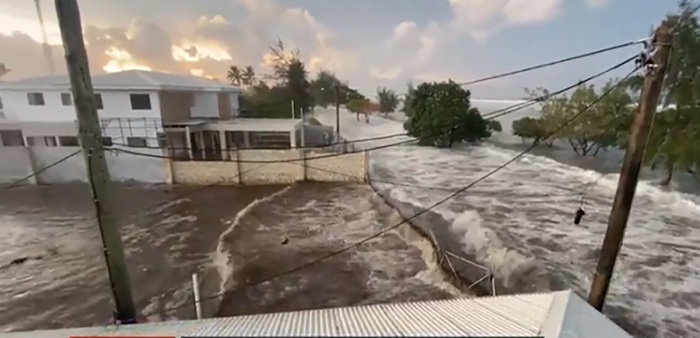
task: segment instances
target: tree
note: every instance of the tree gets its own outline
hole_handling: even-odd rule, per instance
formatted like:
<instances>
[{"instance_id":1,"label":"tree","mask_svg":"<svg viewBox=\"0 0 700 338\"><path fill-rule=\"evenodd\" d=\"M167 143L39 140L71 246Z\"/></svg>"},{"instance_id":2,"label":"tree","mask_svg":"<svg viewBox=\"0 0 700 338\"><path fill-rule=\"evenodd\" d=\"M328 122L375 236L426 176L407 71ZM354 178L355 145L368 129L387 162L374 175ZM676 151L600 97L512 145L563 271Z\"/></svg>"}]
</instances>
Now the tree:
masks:
<instances>
[{"instance_id":1,"label":"tree","mask_svg":"<svg viewBox=\"0 0 700 338\"><path fill-rule=\"evenodd\" d=\"M315 79L310 82L310 91L316 105L318 105L324 108L335 105L336 101L336 92L335 90L336 86L343 87L343 85L339 79L332 73L325 70L320 70Z\"/></svg>"},{"instance_id":2,"label":"tree","mask_svg":"<svg viewBox=\"0 0 700 338\"><path fill-rule=\"evenodd\" d=\"M280 85L286 87L289 92L289 98L294 101L294 115L301 117L301 114L309 111L311 102L311 97L309 93L309 88L310 84L307 78L308 74L304 64L301 60L299 50L296 49L290 52L287 51L282 40L278 40L277 44L270 47L271 54L270 59L272 63L273 73L270 77Z\"/></svg>"},{"instance_id":3,"label":"tree","mask_svg":"<svg viewBox=\"0 0 700 338\"><path fill-rule=\"evenodd\" d=\"M247 87L249 87L255 85L257 81L255 71L253 67L249 65L241 72L240 76L240 80L241 84Z\"/></svg>"},{"instance_id":4,"label":"tree","mask_svg":"<svg viewBox=\"0 0 700 338\"><path fill-rule=\"evenodd\" d=\"M5 75L10 72L11 69L7 68L4 63L0 63L0 78L1 78Z\"/></svg>"},{"instance_id":5,"label":"tree","mask_svg":"<svg viewBox=\"0 0 700 338\"><path fill-rule=\"evenodd\" d=\"M243 74L241 70L238 66L233 65L228 69L227 74L227 80L233 85L239 86L242 84L243 80Z\"/></svg>"},{"instance_id":6,"label":"tree","mask_svg":"<svg viewBox=\"0 0 700 338\"><path fill-rule=\"evenodd\" d=\"M487 122L487 126L489 130L493 133L494 132L502 132L502 126L500 122L495 120L491 120Z\"/></svg>"},{"instance_id":7,"label":"tree","mask_svg":"<svg viewBox=\"0 0 700 338\"><path fill-rule=\"evenodd\" d=\"M515 136L520 136L524 143L524 139L531 139L533 144L538 144L545 140L549 133L547 131L544 127L545 125L542 119L538 119L530 117L525 117L518 120L512 121L512 131ZM547 145L551 147L551 142Z\"/></svg>"},{"instance_id":8,"label":"tree","mask_svg":"<svg viewBox=\"0 0 700 338\"><path fill-rule=\"evenodd\" d=\"M275 86L271 87L262 82L246 90L240 98L241 111L243 117L272 118L290 118L291 112L291 98L289 90L285 87L281 86Z\"/></svg>"},{"instance_id":9,"label":"tree","mask_svg":"<svg viewBox=\"0 0 700 338\"><path fill-rule=\"evenodd\" d=\"M412 107L412 100L414 95L415 89L415 87L411 81L410 80L407 84L407 91L404 97L403 102L402 112L408 117L410 117L411 116L413 111L411 107Z\"/></svg>"},{"instance_id":10,"label":"tree","mask_svg":"<svg viewBox=\"0 0 700 338\"><path fill-rule=\"evenodd\" d=\"M470 92L464 89L457 83L450 81L439 83L424 83L417 87L412 96L410 108L412 112L404 127L411 136L418 138L419 144L440 147L452 147L455 142L477 143L487 138L491 135L486 122L476 108L472 108L470 104Z\"/></svg>"},{"instance_id":11,"label":"tree","mask_svg":"<svg viewBox=\"0 0 700 338\"><path fill-rule=\"evenodd\" d=\"M666 173L661 185L669 185L676 171L696 173L698 169L700 156L700 108L698 104L700 100L700 26L695 11L697 4L692 1L682 0L680 4L678 13L667 15L666 19L673 27L672 47L661 99L663 109L656 114L645 157L645 163L655 169L661 167Z\"/></svg>"},{"instance_id":12,"label":"tree","mask_svg":"<svg viewBox=\"0 0 700 338\"><path fill-rule=\"evenodd\" d=\"M295 116L301 117L301 114L309 111L311 101L311 97L308 91L309 87L309 83L307 80L307 72L303 63L299 60L295 60L289 65L288 76L286 84L290 92L292 100L294 100Z\"/></svg>"},{"instance_id":13,"label":"tree","mask_svg":"<svg viewBox=\"0 0 700 338\"><path fill-rule=\"evenodd\" d=\"M377 89L378 106L378 111L382 113L386 116L390 113L394 112L398 106L399 102L399 98L397 94L392 90L385 87Z\"/></svg>"}]
</instances>

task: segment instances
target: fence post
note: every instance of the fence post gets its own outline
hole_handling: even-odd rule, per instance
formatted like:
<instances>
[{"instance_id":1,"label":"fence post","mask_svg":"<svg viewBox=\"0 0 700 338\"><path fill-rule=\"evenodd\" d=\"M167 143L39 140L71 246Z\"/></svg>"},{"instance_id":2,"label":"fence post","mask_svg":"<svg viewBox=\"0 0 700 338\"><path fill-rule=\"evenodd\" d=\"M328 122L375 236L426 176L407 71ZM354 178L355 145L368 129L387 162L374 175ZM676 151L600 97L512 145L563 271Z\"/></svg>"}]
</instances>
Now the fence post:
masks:
<instances>
[{"instance_id":1,"label":"fence post","mask_svg":"<svg viewBox=\"0 0 700 338\"><path fill-rule=\"evenodd\" d=\"M192 278L194 297L195 304L196 318L199 320L203 319L202 318L202 314L201 303L199 286L198 282L197 273L193 273L195 274L192 274Z\"/></svg>"}]
</instances>

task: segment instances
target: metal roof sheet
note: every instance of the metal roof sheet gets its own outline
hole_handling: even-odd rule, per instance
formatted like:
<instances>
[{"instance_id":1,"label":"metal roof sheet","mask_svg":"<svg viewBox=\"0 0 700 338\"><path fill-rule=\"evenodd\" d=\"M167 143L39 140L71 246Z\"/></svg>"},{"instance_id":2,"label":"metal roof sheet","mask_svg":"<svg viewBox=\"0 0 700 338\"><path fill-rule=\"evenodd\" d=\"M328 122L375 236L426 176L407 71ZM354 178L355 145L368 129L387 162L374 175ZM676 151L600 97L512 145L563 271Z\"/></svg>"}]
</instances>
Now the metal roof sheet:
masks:
<instances>
[{"instance_id":1,"label":"metal roof sheet","mask_svg":"<svg viewBox=\"0 0 700 338\"><path fill-rule=\"evenodd\" d=\"M251 337L274 336L457 336L465 337L480 336L559 337L573 335L577 337L631 337L569 290L549 293L476 298L462 298L446 300L388 304L313 310L188 321L143 324L126 326L9 333L0 335L7 338L43 338L64 337L72 335L166 335L200 337L220 337L243 336Z\"/></svg>"},{"instance_id":2,"label":"metal roof sheet","mask_svg":"<svg viewBox=\"0 0 700 338\"><path fill-rule=\"evenodd\" d=\"M91 77L94 90L179 90L212 91L241 92L240 88L229 84L192 75L175 74L140 70L130 70L120 72L96 75ZM60 76L48 76L24 79L0 83L0 89L9 90L65 90L70 88L70 81L67 75Z\"/></svg>"}]
</instances>

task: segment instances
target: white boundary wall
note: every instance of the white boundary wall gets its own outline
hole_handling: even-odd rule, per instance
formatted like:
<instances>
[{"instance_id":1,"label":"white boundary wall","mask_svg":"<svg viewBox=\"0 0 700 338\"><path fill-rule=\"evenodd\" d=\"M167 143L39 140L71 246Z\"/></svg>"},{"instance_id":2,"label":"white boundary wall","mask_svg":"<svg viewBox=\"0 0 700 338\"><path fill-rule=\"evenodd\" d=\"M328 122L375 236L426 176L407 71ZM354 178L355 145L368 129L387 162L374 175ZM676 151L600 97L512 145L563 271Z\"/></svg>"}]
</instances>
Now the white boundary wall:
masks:
<instances>
[{"instance_id":1,"label":"white boundary wall","mask_svg":"<svg viewBox=\"0 0 700 338\"><path fill-rule=\"evenodd\" d=\"M232 161L172 161L166 158L157 158L164 155L161 149L130 149L137 153L156 155L151 157L116 151L106 151L105 155L112 180L116 182L130 183L203 185L214 184L287 184L300 181L343 182L365 182L366 170L366 153L355 153L326 157L335 153L298 150L242 150L231 153ZM81 148L75 147L0 147L0 184L11 184L20 179L53 164ZM24 185L39 184L57 184L87 181L86 163L81 152L23 182ZM279 163L238 163L236 157L242 161L259 161L298 160L298 161Z\"/></svg>"}]
</instances>

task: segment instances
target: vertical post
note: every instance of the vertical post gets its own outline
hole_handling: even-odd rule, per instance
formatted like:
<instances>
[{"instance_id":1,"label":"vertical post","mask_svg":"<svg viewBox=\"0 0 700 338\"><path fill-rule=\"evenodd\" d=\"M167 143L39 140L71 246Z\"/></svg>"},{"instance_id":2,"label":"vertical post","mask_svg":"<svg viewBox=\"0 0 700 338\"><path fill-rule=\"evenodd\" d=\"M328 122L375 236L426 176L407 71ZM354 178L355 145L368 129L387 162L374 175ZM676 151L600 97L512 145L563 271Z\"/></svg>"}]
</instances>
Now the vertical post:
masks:
<instances>
[{"instance_id":1,"label":"vertical post","mask_svg":"<svg viewBox=\"0 0 700 338\"><path fill-rule=\"evenodd\" d=\"M336 84L335 87L335 96L336 116L336 129L337 139L339 139L340 135L340 115L339 111L340 103L340 88L338 84Z\"/></svg>"},{"instance_id":2,"label":"vertical post","mask_svg":"<svg viewBox=\"0 0 700 338\"><path fill-rule=\"evenodd\" d=\"M599 260L593 280L589 296L589 303L598 310L602 310L609 286L617 257L621 247L627 222L634 197L644 154L659 98L662 88L671 46L671 36L669 24L664 21L656 30L653 42L656 49L652 56L653 64L652 68L647 70L639 108L633 122L614 200Z\"/></svg>"},{"instance_id":3,"label":"vertical post","mask_svg":"<svg viewBox=\"0 0 700 338\"><path fill-rule=\"evenodd\" d=\"M188 159L190 160L194 160L193 151L192 140L191 135L191 131L189 126L185 126L185 138L186 144L185 146L188 153Z\"/></svg>"},{"instance_id":4,"label":"vertical post","mask_svg":"<svg viewBox=\"0 0 700 338\"><path fill-rule=\"evenodd\" d=\"M221 158L224 162L225 161L230 159L230 153L227 144L226 136L226 132L224 130L220 130L219 133L219 138L220 148Z\"/></svg>"},{"instance_id":5,"label":"vertical post","mask_svg":"<svg viewBox=\"0 0 700 338\"><path fill-rule=\"evenodd\" d=\"M201 302L199 286L198 282L197 273L193 273L192 278L193 288L195 305L196 317L199 320L203 319L202 318L202 313Z\"/></svg>"},{"instance_id":6,"label":"vertical post","mask_svg":"<svg viewBox=\"0 0 700 338\"><path fill-rule=\"evenodd\" d=\"M128 273L119 230L117 226L116 217L113 207L110 177L102 146L100 125L96 108L96 102L91 81L86 50L84 43L79 8L76 0L55 0L56 10L65 51L65 55L79 127L79 135L82 147L85 154L89 180L97 215L97 219L102 239L104 252L110 284L115 304L115 319L124 324L134 323L136 319L136 313L132 297Z\"/></svg>"},{"instance_id":7,"label":"vertical post","mask_svg":"<svg viewBox=\"0 0 700 338\"><path fill-rule=\"evenodd\" d=\"M291 100L291 118L294 119L295 119L295 104L294 100Z\"/></svg>"}]
</instances>

